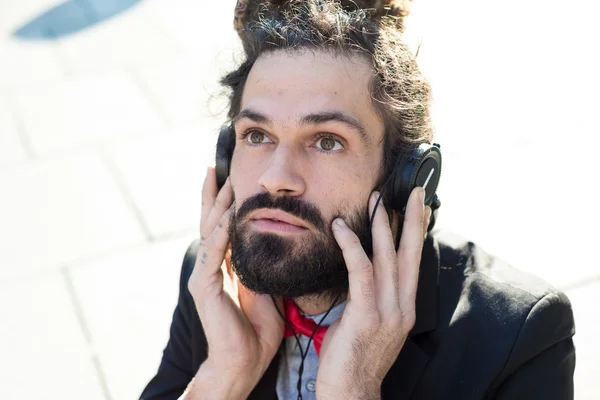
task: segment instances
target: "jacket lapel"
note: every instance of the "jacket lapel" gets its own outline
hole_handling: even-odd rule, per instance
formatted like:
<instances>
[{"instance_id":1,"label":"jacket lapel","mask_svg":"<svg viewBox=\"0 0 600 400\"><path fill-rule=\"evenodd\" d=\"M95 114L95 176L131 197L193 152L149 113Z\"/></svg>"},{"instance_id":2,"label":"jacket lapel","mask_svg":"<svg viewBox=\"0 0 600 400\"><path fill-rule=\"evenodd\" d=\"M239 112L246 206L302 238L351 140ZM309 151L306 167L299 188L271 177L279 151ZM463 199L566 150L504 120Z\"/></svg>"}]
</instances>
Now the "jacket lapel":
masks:
<instances>
[{"instance_id":1,"label":"jacket lapel","mask_svg":"<svg viewBox=\"0 0 600 400\"><path fill-rule=\"evenodd\" d=\"M423 247L416 298L416 321L396 361L386 376L382 385L382 399L409 399L430 358L430 356L412 339L417 335L435 330L437 326L438 290L439 267L440 263L439 245L432 235L428 235Z\"/></svg>"}]
</instances>

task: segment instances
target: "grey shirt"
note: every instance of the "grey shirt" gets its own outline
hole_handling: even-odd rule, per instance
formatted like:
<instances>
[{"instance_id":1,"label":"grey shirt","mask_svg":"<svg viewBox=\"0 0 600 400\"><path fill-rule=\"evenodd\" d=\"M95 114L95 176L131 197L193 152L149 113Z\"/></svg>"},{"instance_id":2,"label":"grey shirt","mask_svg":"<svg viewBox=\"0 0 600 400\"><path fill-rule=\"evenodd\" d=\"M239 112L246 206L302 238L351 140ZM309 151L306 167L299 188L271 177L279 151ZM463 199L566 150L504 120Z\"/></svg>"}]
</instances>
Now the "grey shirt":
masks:
<instances>
[{"instance_id":1,"label":"grey shirt","mask_svg":"<svg viewBox=\"0 0 600 400\"><path fill-rule=\"evenodd\" d=\"M295 338L292 336L284 339L284 344L281 348L280 358L276 389L277 395L280 400L294 400L298 398L297 381L298 383L298 372L301 362L301 352ZM311 342L304 364L304 370L302 376L302 381L301 392L303 400L316 400L316 382L319 360L313 342ZM344 301L334 307L320 326L329 326L334 322L340 318L345 307L346 302ZM299 335L300 342L304 352L310 338L303 335ZM306 316L318 323L325 314L324 313L313 316Z\"/></svg>"}]
</instances>

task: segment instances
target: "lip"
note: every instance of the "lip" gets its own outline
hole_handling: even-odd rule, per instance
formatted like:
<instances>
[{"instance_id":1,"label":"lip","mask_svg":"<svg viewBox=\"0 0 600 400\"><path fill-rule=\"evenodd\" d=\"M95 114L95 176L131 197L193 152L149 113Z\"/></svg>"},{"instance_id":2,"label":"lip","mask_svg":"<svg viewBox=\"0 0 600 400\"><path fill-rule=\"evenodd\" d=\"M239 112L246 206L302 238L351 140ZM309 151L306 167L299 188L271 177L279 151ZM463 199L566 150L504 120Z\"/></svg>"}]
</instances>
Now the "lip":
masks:
<instances>
[{"instance_id":1,"label":"lip","mask_svg":"<svg viewBox=\"0 0 600 400\"><path fill-rule=\"evenodd\" d=\"M264 229L288 232L301 231L308 230L309 228L306 223L300 219L280 210L274 209L260 209L250 215L249 219L257 226ZM273 221L274 218L278 221Z\"/></svg>"}]
</instances>

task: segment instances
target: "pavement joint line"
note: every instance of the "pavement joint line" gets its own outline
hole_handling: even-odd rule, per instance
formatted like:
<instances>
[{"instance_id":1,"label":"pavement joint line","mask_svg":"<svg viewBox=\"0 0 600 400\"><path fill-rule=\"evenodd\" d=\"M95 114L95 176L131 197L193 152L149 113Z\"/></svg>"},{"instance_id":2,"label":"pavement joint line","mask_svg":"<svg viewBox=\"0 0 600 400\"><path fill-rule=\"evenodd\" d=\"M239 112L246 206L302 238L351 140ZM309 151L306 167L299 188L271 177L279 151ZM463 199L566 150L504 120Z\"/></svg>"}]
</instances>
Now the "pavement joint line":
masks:
<instances>
[{"instance_id":1,"label":"pavement joint line","mask_svg":"<svg viewBox=\"0 0 600 400\"><path fill-rule=\"evenodd\" d=\"M6 89L6 97L9 109L10 114L14 123L20 143L24 151L28 161L35 159L35 154L31 140L28 134L27 134L24 120L22 116L19 112L16 102L15 96L14 89Z\"/></svg>"},{"instance_id":2,"label":"pavement joint line","mask_svg":"<svg viewBox=\"0 0 600 400\"><path fill-rule=\"evenodd\" d=\"M110 156L109 151L105 146L100 146L98 149L100 156L103 161L108 168L110 173L113 177L122 196L127 206L133 214L139 225L147 241L148 242L152 243L155 239L147 222L129 190L124 177L121 171L112 157Z\"/></svg>"},{"instance_id":3,"label":"pavement joint line","mask_svg":"<svg viewBox=\"0 0 600 400\"><path fill-rule=\"evenodd\" d=\"M8 107L9 115L17 126L17 130L22 130L22 134L18 132L20 139L27 156L25 160L16 160L4 164L0 164L0 171L21 167L32 162L54 162L66 158L75 157L82 154L90 153L94 153L102 146L116 146L122 143L126 143L131 140L138 140L143 137L137 135L125 133L123 138L106 138L93 142L73 145L41 152L37 154L33 149L28 136L24 127L23 120L19 114L15 116L9 96L11 88L0 89L0 95L4 94L8 101L9 105ZM166 133L171 133L170 129L156 129L145 132L150 134L152 138L159 138L165 136ZM195 124L183 124L173 127L173 129L186 129L193 128ZM15 111L17 106L14 106Z\"/></svg>"},{"instance_id":4,"label":"pavement joint line","mask_svg":"<svg viewBox=\"0 0 600 400\"><path fill-rule=\"evenodd\" d=\"M122 138L104 138L100 140L87 143L77 144L38 153L33 152L32 158L25 161L15 161L5 164L0 164L0 171L14 167L18 167L32 161L37 162L43 162L47 161L51 162L65 158L74 157L83 153L94 153L103 146L109 147L114 146L131 141L136 141L142 139L141 135L124 133ZM178 130L192 129L197 126L193 123L185 123L176 125L172 127L162 127L145 131L152 138L159 138ZM4 88L3 94L8 95L10 88Z\"/></svg>"},{"instance_id":5,"label":"pavement joint line","mask_svg":"<svg viewBox=\"0 0 600 400\"><path fill-rule=\"evenodd\" d=\"M89 354L105 399L108 400L112 400L106 377L103 370L102 366L94 347L91 332L89 328L74 285L68 266L61 266L60 270L65 286L79 325L89 351Z\"/></svg>"},{"instance_id":6,"label":"pavement joint line","mask_svg":"<svg viewBox=\"0 0 600 400\"><path fill-rule=\"evenodd\" d=\"M199 237L196 231L192 228L185 228L154 237L150 243L146 240L118 247L67 261L64 261L56 266L41 267L19 275L6 277L0 276L0 291L3 287L42 278L56 273L61 265L70 270L76 270L81 268L85 268L90 264L134 251L142 250L148 246L192 236L190 242Z\"/></svg>"},{"instance_id":7,"label":"pavement joint line","mask_svg":"<svg viewBox=\"0 0 600 400\"><path fill-rule=\"evenodd\" d=\"M125 69L128 74L131 78L134 83L142 93L152 109L156 110L160 116L167 129L172 128L176 125L165 108L161 104L156 95L151 89L147 82L143 79L138 70L134 67L129 67Z\"/></svg>"}]
</instances>

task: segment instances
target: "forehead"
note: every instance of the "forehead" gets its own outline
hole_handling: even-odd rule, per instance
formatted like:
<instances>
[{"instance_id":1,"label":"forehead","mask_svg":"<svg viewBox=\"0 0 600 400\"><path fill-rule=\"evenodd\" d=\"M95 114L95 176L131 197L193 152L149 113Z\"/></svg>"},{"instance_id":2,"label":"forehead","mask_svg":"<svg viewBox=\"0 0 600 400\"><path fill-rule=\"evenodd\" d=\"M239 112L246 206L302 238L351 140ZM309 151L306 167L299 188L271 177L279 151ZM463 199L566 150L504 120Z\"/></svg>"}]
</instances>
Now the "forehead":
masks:
<instances>
[{"instance_id":1,"label":"forehead","mask_svg":"<svg viewBox=\"0 0 600 400\"><path fill-rule=\"evenodd\" d=\"M383 126L371 103L370 87L373 71L365 58L358 56L351 57L334 55L324 51L304 51L300 52L276 51L259 58L252 67L245 85L241 103L241 109L248 108L264 113L274 120L282 123L298 119L303 115L323 111L338 111L348 114L361 122L369 134L378 136L382 134Z\"/></svg>"}]
</instances>

